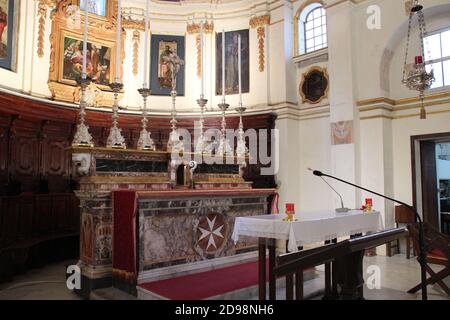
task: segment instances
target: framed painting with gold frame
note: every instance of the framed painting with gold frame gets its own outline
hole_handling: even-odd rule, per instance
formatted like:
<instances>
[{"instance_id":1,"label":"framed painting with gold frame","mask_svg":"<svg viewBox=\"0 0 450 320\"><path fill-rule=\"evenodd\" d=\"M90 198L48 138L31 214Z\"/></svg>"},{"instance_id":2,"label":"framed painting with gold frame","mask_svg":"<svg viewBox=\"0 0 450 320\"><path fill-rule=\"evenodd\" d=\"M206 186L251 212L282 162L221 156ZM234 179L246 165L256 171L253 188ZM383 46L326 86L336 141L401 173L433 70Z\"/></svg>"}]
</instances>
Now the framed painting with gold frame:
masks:
<instances>
[{"instance_id":1,"label":"framed painting with gold frame","mask_svg":"<svg viewBox=\"0 0 450 320\"><path fill-rule=\"evenodd\" d=\"M52 32L50 38L51 45L49 79L48 85L54 99L69 102L79 102L79 92L77 88L76 79L81 74L82 58L82 44L84 25L83 17L78 25L74 25L68 14L68 8L80 5L80 0L59 0L52 16ZM125 31L121 34L122 40L121 56L118 60L116 56L117 6L117 0L104 0L105 8L96 13L89 14L88 38L88 75L93 78L93 90L99 90L100 94L96 96L96 106L111 106L113 101L113 94L109 86L110 80L114 78L116 61L122 62L124 57ZM120 77L122 79L122 67Z\"/></svg>"},{"instance_id":2,"label":"framed painting with gold frame","mask_svg":"<svg viewBox=\"0 0 450 320\"><path fill-rule=\"evenodd\" d=\"M302 75L302 80L299 87L299 92L301 96L304 103L314 104L318 104L328 97L329 85L329 79L327 69L315 66Z\"/></svg>"}]
</instances>

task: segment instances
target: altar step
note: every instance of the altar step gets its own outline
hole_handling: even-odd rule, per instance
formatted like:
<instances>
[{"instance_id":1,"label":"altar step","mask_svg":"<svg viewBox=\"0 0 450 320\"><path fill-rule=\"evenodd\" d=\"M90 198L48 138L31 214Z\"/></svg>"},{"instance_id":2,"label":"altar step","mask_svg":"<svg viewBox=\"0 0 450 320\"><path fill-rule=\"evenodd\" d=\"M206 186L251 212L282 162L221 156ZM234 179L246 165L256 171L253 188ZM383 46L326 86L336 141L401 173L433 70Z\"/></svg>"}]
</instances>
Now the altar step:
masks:
<instances>
[{"instance_id":1,"label":"altar step","mask_svg":"<svg viewBox=\"0 0 450 320\"><path fill-rule=\"evenodd\" d=\"M203 272L162 280L142 283L137 286L138 299L147 300L247 300L252 299L258 296L258 263L255 261ZM304 281L314 278L314 269L305 272ZM284 279L278 279L277 284L277 288L285 288ZM265 278L268 279L268 273Z\"/></svg>"}]
</instances>

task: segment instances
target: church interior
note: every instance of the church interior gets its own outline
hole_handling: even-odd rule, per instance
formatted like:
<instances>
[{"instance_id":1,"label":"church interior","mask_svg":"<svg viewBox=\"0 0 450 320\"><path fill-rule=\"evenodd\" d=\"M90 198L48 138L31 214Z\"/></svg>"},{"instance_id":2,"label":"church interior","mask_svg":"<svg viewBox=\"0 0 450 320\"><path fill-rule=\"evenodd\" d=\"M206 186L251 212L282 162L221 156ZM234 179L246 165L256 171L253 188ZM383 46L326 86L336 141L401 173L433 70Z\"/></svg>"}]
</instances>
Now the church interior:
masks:
<instances>
[{"instance_id":1,"label":"church interior","mask_svg":"<svg viewBox=\"0 0 450 320\"><path fill-rule=\"evenodd\" d=\"M450 300L450 0L0 0L0 300L386 300Z\"/></svg>"}]
</instances>

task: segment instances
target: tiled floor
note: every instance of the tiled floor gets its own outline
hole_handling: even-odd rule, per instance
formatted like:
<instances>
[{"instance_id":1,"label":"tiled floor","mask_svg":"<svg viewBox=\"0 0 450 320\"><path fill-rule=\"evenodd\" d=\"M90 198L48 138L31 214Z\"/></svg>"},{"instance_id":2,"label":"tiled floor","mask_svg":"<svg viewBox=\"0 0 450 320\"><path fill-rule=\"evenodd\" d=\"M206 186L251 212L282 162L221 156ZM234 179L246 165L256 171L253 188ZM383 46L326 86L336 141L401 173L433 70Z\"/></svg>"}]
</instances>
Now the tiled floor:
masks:
<instances>
[{"instance_id":1,"label":"tiled floor","mask_svg":"<svg viewBox=\"0 0 450 320\"><path fill-rule=\"evenodd\" d=\"M73 264L75 261L66 261L58 264L49 265L43 268L29 271L27 274L15 277L14 281L9 283L0 284L0 299L69 299L74 300L80 298L67 289L65 283L65 275L66 265ZM369 266L375 266L379 268L381 279L381 290L376 289L370 290L365 287L365 295L367 299L402 300L413 300L421 298L420 290L416 295L407 294L406 291L418 283L420 279L420 271L418 263L415 259L407 260L404 255L397 255L390 258L382 256L366 257L364 261L364 270L367 271ZM316 293L323 289L323 271L317 270L317 278L306 282L304 288L305 296ZM450 297L446 296L438 286L429 286L429 299L450 299ZM284 287L277 290L277 299L284 299L285 295ZM123 295L116 295L113 293L105 296L113 298L115 296L123 298ZM450 277L448 277L445 282L450 285Z\"/></svg>"}]
</instances>

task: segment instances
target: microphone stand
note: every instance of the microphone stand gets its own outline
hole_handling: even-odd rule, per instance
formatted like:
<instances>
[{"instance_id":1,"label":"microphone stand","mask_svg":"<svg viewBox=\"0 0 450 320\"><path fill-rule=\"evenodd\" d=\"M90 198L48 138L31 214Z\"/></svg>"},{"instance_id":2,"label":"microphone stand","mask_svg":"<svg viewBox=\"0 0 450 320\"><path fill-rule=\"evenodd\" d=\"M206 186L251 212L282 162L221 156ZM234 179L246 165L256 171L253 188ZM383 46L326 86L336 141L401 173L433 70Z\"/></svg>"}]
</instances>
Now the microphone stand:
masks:
<instances>
[{"instance_id":1,"label":"microphone stand","mask_svg":"<svg viewBox=\"0 0 450 320\"><path fill-rule=\"evenodd\" d=\"M323 173L320 171L314 170L313 174L319 177L327 177L338 181L343 183L365 191L381 197L391 201L405 206L411 210L415 215L418 221L419 231L419 244L420 248L419 261L421 269L421 282L422 300L427 300L426 267L426 261L427 251L424 234L424 225L422 220L416 209L414 207L403 202L384 195L374 191L357 185L352 183L330 175Z\"/></svg>"}]
</instances>

